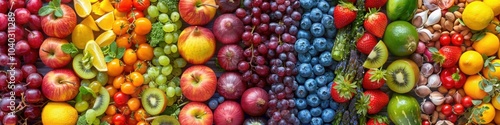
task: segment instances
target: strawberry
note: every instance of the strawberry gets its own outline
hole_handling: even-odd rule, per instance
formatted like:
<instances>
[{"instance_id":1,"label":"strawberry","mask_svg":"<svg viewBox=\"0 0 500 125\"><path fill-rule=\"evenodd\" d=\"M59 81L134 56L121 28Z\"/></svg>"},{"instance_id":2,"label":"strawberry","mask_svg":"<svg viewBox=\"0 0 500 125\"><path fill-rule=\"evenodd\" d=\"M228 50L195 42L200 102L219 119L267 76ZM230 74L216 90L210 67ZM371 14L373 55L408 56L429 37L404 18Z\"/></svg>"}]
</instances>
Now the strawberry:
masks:
<instances>
[{"instance_id":1,"label":"strawberry","mask_svg":"<svg viewBox=\"0 0 500 125\"><path fill-rule=\"evenodd\" d=\"M435 61L440 63L442 67L443 68L447 68L454 67L457 63L460 57L462 52L460 47L454 46L444 46L439 49L439 52L436 48L432 47L428 50L432 52L432 59Z\"/></svg>"},{"instance_id":2,"label":"strawberry","mask_svg":"<svg viewBox=\"0 0 500 125\"><path fill-rule=\"evenodd\" d=\"M371 89L377 89L381 88L384 84L386 79L385 76L386 72L385 70L373 69L369 69L365 74L362 83L363 88L366 89L370 90Z\"/></svg>"},{"instance_id":3,"label":"strawberry","mask_svg":"<svg viewBox=\"0 0 500 125\"><path fill-rule=\"evenodd\" d=\"M358 114L375 114L379 112L388 104L389 100L389 96L385 93L383 91L376 89L378 90L366 90L358 101L356 105L356 109L358 109Z\"/></svg>"},{"instance_id":4,"label":"strawberry","mask_svg":"<svg viewBox=\"0 0 500 125\"><path fill-rule=\"evenodd\" d=\"M372 9L370 9L370 11L366 16L366 18L363 25L364 25L364 28L370 33L371 33L381 39L384 34L386 28L387 26L388 20L387 15L381 12L378 12L378 10Z\"/></svg>"},{"instance_id":5,"label":"strawberry","mask_svg":"<svg viewBox=\"0 0 500 125\"><path fill-rule=\"evenodd\" d=\"M358 40L356 43L356 47L358 50L359 51L364 54L369 55L369 54L376 45L378 43L376 37L373 35L367 32L365 32Z\"/></svg>"},{"instance_id":6,"label":"strawberry","mask_svg":"<svg viewBox=\"0 0 500 125\"><path fill-rule=\"evenodd\" d=\"M377 115L372 117L367 121L366 125L388 125L388 118L384 116Z\"/></svg>"},{"instance_id":7,"label":"strawberry","mask_svg":"<svg viewBox=\"0 0 500 125\"><path fill-rule=\"evenodd\" d=\"M334 21L335 25L337 29L340 29L350 24L351 23L356 19L357 13L356 14L357 8L351 3L347 2L342 2L336 6L334 10L334 14L333 15L335 20Z\"/></svg>"},{"instance_id":8,"label":"strawberry","mask_svg":"<svg viewBox=\"0 0 500 125\"><path fill-rule=\"evenodd\" d=\"M334 101L338 102L339 103L343 103L348 101L353 97L356 92L356 82L352 82L352 79L349 79L339 75L339 76L336 77L331 87L331 95Z\"/></svg>"},{"instance_id":9,"label":"strawberry","mask_svg":"<svg viewBox=\"0 0 500 125\"><path fill-rule=\"evenodd\" d=\"M365 3L366 10L367 9L374 8L378 8L376 9L383 7L387 2L387 0L366 0Z\"/></svg>"}]
</instances>

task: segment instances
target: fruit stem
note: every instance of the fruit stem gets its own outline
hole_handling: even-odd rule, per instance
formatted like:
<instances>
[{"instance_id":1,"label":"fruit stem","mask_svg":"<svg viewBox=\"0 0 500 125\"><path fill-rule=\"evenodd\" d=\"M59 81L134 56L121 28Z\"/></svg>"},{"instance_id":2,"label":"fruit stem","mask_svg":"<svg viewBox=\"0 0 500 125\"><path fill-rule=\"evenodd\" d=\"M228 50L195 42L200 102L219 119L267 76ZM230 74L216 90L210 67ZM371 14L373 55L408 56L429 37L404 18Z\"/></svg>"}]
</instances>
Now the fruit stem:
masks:
<instances>
[{"instance_id":1,"label":"fruit stem","mask_svg":"<svg viewBox=\"0 0 500 125\"><path fill-rule=\"evenodd\" d=\"M195 77L194 74L191 74L191 76L195 81L197 83L200 81L198 77L197 79L196 75Z\"/></svg>"},{"instance_id":2,"label":"fruit stem","mask_svg":"<svg viewBox=\"0 0 500 125\"><path fill-rule=\"evenodd\" d=\"M257 101L257 105L260 106L264 105L266 103L262 98L258 98Z\"/></svg>"}]
</instances>

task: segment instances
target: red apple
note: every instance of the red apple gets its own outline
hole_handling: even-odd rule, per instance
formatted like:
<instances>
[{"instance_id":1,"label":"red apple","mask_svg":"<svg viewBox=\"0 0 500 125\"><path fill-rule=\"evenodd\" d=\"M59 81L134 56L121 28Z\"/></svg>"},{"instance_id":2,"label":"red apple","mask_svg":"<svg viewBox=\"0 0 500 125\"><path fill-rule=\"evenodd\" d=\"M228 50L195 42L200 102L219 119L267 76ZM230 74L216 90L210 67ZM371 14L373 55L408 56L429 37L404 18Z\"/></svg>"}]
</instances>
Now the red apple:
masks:
<instances>
[{"instance_id":1,"label":"red apple","mask_svg":"<svg viewBox=\"0 0 500 125\"><path fill-rule=\"evenodd\" d=\"M203 64L209 60L213 55L215 51L216 45L214 36L212 32L208 29L203 27L197 26L191 26L184 29L179 36L177 45L178 47L179 54L188 62L192 64Z\"/></svg>"},{"instance_id":2,"label":"red apple","mask_svg":"<svg viewBox=\"0 0 500 125\"><path fill-rule=\"evenodd\" d=\"M244 31L244 25L242 21L237 17L233 14L223 14L216 18L215 22L214 20L213 29L212 27L215 36L217 40L218 41L224 44L235 44L241 41L241 37Z\"/></svg>"},{"instance_id":3,"label":"red apple","mask_svg":"<svg viewBox=\"0 0 500 125\"><path fill-rule=\"evenodd\" d=\"M48 36L60 38L64 38L72 33L72 32L76 26L77 19L74 11L70 6L63 4L61 4L60 8L61 8L63 12L63 16L61 17L57 17L52 13L48 15L43 16L41 20L41 25L43 30Z\"/></svg>"},{"instance_id":4,"label":"red apple","mask_svg":"<svg viewBox=\"0 0 500 125\"><path fill-rule=\"evenodd\" d=\"M49 72L44 76L41 88L43 95L52 101L68 101L74 98L75 98L79 91L80 84L80 80L78 76L70 69L56 69Z\"/></svg>"},{"instance_id":5,"label":"red apple","mask_svg":"<svg viewBox=\"0 0 500 125\"><path fill-rule=\"evenodd\" d=\"M179 119L180 125L212 125L213 123L213 114L209 107L205 104L200 102L190 102L182 108L179 114Z\"/></svg>"},{"instance_id":6,"label":"red apple","mask_svg":"<svg viewBox=\"0 0 500 125\"><path fill-rule=\"evenodd\" d=\"M206 66L202 65L194 65L185 70L182 75L180 81L180 85L183 95L188 99L192 101L196 101L200 102L207 101L215 93L217 82L217 78L214 71L210 68Z\"/></svg>"},{"instance_id":7,"label":"red apple","mask_svg":"<svg viewBox=\"0 0 500 125\"><path fill-rule=\"evenodd\" d=\"M183 20L190 25L196 25L200 26L201 25L205 25L213 19L216 13L218 6L215 1L216 0L179 0L178 6L180 15Z\"/></svg>"},{"instance_id":8,"label":"red apple","mask_svg":"<svg viewBox=\"0 0 500 125\"><path fill-rule=\"evenodd\" d=\"M70 61L71 63L72 58L70 54L67 54L62 51L62 45L68 43L68 41L64 39L62 39L50 37L50 38L45 39L45 40L42 44L39 51L39 56L44 64L49 67L54 69L59 68L66 66Z\"/></svg>"}]
</instances>

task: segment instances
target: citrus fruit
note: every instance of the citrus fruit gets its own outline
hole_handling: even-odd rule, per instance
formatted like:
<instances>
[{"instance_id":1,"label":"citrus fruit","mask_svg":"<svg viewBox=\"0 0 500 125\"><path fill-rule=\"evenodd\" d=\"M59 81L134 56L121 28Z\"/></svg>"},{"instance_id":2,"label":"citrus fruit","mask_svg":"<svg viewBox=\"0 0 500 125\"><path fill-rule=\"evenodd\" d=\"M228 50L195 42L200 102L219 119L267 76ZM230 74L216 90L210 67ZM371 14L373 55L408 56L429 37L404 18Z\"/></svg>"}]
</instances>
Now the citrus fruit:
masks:
<instances>
[{"instance_id":1,"label":"citrus fruit","mask_svg":"<svg viewBox=\"0 0 500 125\"><path fill-rule=\"evenodd\" d=\"M494 123L499 124L500 124L500 110L496 110L495 116L494 119Z\"/></svg>"},{"instance_id":2,"label":"citrus fruit","mask_svg":"<svg viewBox=\"0 0 500 125\"><path fill-rule=\"evenodd\" d=\"M494 14L495 15L499 15L500 13L500 0L483 0L483 2L487 5L493 10Z\"/></svg>"},{"instance_id":3,"label":"citrus fruit","mask_svg":"<svg viewBox=\"0 0 500 125\"><path fill-rule=\"evenodd\" d=\"M490 23L493 18L494 14L492 9L486 4L483 2L479 1L476 1L469 3L465 8L462 14L462 19L466 26L473 30L481 30L487 27Z\"/></svg>"},{"instance_id":4,"label":"citrus fruit","mask_svg":"<svg viewBox=\"0 0 500 125\"><path fill-rule=\"evenodd\" d=\"M493 33L494 34L498 34L497 30L496 29L497 26L494 24L500 24L500 21L496 18L495 17L492 21L492 23L491 23L486 27L487 31Z\"/></svg>"},{"instance_id":5,"label":"citrus fruit","mask_svg":"<svg viewBox=\"0 0 500 125\"><path fill-rule=\"evenodd\" d=\"M100 31L99 27L97 26L93 17L91 16L87 16L86 18L82 20L81 24L83 24L87 26L93 30L94 31Z\"/></svg>"},{"instance_id":6,"label":"citrus fruit","mask_svg":"<svg viewBox=\"0 0 500 125\"><path fill-rule=\"evenodd\" d=\"M482 72L482 74L485 78L489 78L488 79L492 77L495 78L499 79L500 77L500 67L495 67L495 71L494 72L492 71L487 67L485 67ZM500 59L495 59L491 61L491 64L500 63Z\"/></svg>"},{"instance_id":7,"label":"citrus fruit","mask_svg":"<svg viewBox=\"0 0 500 125\"><path fill-rule=\"evenodd\" d=\"M74 4L75 10L78 16L82 17L82 18L87 16L91 13L92 9L91 3L90 0L73 0Z\"/></svg>"},{"instance_id":8,"label":"citrus fruit","mask_svg":"<svg viewBox=\"0 0 500 125\"><path fill-rule=\"evenodd\" d=\"M467 78L466 82L463 87L466 94L467 95L474 99L483 99L484 97L488 95L489 94L480 89L479 84L480 81L482 81L482 77L478 75L472 75Z\"/></svg>"},{"instance_id":9,"label":"citrus fruit","mask_svg":"<svg viewBox=\"0 0 500 125\"><path fill-rule=\"evenodd\" d=\"M100 28L104 30L108 30L112 29L113 24L115 19L114 20L114 16L113 12L109 12L107 13L96 20L97 24Z\"/></svg>"},{"instance_id":10,"label":"citrus fruit","mask_svg":"<svg viewBox=\"0 0 500 125\"><path fill-rule=\"evenodd\" d=\"M459 63L459 67L462 72L468 75L472 75L476 74L482 70L484 61L483 62L482 56L479 52L470 50L465 52L460 56Z\"/></svg>"},{"instance_id":11,"label":"citrus fruit","mask_svg":"<svg viewBox=\"0 0 500 125\"><path fill-rule=\"evenodd\" d=\"M488 103L484 103L480 105L475 107L475 109L482 108L484 107L485 108L484 112L483 112L480 114L475 114L477 115L481 115L479 116L472 116L475 117L479 117L481 120L481 122L477 122L474 118L473 121L474 122L478 124L483 124L490 123L495 118L496 112L496 111L492 104Z\"/></svg>"},{"instance_id":12,"label":"citrus fruit","mask_svg":"<svg viewBox=\"0 0 500 125\"><path fill-rule=\"evenodd\" d=\"M416 0L388 0L386 5L387 15L390 20L395 21L400 20L404 21L408 21L412 19L417 9L418 1Z\"/></svg>"},{"instance_id":13,"label":"citrus fruit","mask_svg":"<svg viewBox=\"0 0 500 125\"><path fill-rule=\"evenodd\" d=\"M115 19L127 19L127 13L125 12L121 12L116 9L113 10L115 17Z\"/></svg>"},{"instance_id":14,"label":"citrus fruit","mask_svg":"<svg viewBox=\"0 0 500 125\"><path fill-rule=\"evenodd\" d=\"M101 7L99 8L105 12L110 12L114 10L114 8L110 1L111 0L102 0L102 2L101 2L99 7Z\"/></svg>"},{"instance_id":15,"label":"citrus fruit","mask_svg":"<svg viewBox=\"0 0 500 125\"><path fill-rule=\"evenodd\" d=\"M94 41L92 40L88 42L87 43L84 50L84 56L86 51L88 53L93 57L92 62L93 66L99 71L103 72L107 71L107 68L103 53L101 49L97 43Z\"/></svg>"},{"instance_id":16,"label":"citrus fruit","mask_svg":"<svg viewBox=\"0 0 500 125\"><path fill-rule=\"evenodd\" d=\"M418 33L415 27L411 24L405 21L397 21L393 22L388 25L384 34L383 40L385 43L390 53L397 56L406 56L411 54L416 50L418 41L419 40L418 35Z\"/></svg>"},{"instance_id":17,"label":"citrus fruit","mask_svg":"<svg viewBox=\"0 0 500 125\"><path fill-rule=\"evenodd\" d=\"M500 95L500 94L498 94L492 98L491 102L493 106L494 106L496 110L500 110L500 100L498 98Z\"/></svg>"},{"instance_id":18,"label":"citrus fruit","mask_svg":"<svg viewBox=\"0 0 500 125\"><path fill-rule=\"evenodd\" d=\"M486 54L484 55L491 56L497 54L497 52L499 49L500 45L498 37L494 34L489 32L486 32L485 36L481 39L479 41L475 41L472 46L474 49L475 50L481 54Z\"/></svg>"},{"instance_id":19,"label":"citrus fruit","mask_svg":"<svg viewBox=\"0 0 500 125\"><path fill-rule=\"evenodd\" d=\"M89 40L94 40L94 36L92 30L87 26L83 24L78 24L74 29L72 33L72 43L79 49L84 49L86 44Z\"/></svg>"},{"instance_id":20,"label":"citrus fruit","mask_svg":"<svg viewBox=\"0 0 500 125\"><path fill-rule=\"evenodd\" d=\"M96 39L97 40L95 40L100 47L104 47L111 44L116 38L116 36L112 30L107 30L107 31L100 34Z\"/></svg>"},{"instance_id":21,"label":"citrus fruit","mask_svg":"<svg viewBox=\"0 0 500 125\"><path fill-rule=\"evenodd\" d=\"M48 102L43 109L41 115L42 123L46 125L75 125L77 121L78 118L78 114L76 109L67 103L63 102Z\"/></svg>"},{"instance_id":22,"label":"citrus fruit","mask_svg":"<svg viewBox=\"0 0 500 125\"><path fill-rule=\"evenodd\" d=\"M100 2L98 1L96 2L93 4L92 5L92 10L93 14L98 15L96 16L100 16L104 14L106 12L101 9L100 8Z\"/></svg>"}]
</instances>

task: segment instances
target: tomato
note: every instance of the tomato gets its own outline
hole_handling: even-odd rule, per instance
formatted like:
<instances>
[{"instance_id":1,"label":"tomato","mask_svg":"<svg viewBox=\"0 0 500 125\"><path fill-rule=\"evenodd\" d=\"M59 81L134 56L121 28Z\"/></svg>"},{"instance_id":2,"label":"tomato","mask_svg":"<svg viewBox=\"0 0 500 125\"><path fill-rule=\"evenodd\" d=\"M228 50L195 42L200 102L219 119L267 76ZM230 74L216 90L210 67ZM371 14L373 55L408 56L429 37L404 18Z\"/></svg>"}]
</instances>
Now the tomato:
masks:
<instances>
[{"instance_id":1,"label":"tomato","mask_svg":"<svg viewBox=\"0 0 500 125\"><path fill-rule=\"evenodd\" d=\"M108 69L107 74L110 76L117 76L121 74L122 74L124 67L122 62L118 59L113 59L113 60L107 63L107 67Z\"/></svg>"},{"instance_id":2,"label":"tomato","mask_svg":"<svg viewBox=\"0 0 500 125\"><path fill-rule=\"evenodd\" d=\"M128 12L132 10L133 4L132 0L119 0L119 1L115 3L115 7L118 11L123 12Z\"/></svg>"},{"instance_id":3,"label":"tomato","mask_svg":"<svg viewBox=\"0 0 500 125\"><path fill-rule=\"evenodd\" d=\"M440 37L439 41L441 46L446 46L450 45L451 41L451 38L449 34L442 34Z\"/></svg>"},{"instance_id":4,"label":"tomato","mask_svg":"<svg viewBox=\"0 0 500 125\"><path fill-rule=\"evenodd\" d=\"M145 17L144 13L141 11L137 10L133 10L131 11L127 14L127 18L130 23L132 23L137 19L142 18L140 17Z\"/></svg>"},{"instance_id":5,"label":"tomato","mask_svg":"<svg viewBox=\"0 0 500 125\"><path fill-rule=\"evenodd\" d=\"M138 121L131 117L129 117L127 123L129 125L135 125L139 122Z\"/></svg>"},{"instance_id":6,"label":"tomato","mask_svg":"<svg viewBox=\"0 0 500 125\"><path fill-rule=\"evenodd\" d=\"M456 46L460 46L462 45L464 40L464 36L463 35L459 33L456 33L452 35L451 38L451 43Z\"/></svg>"},{"instance_id":7,"label":"tomato","mask_svg":"<svg viewBox=\"0 0 500 125\"><path fill-rule=\"evenodd\" d=\"M469 108L469 107L473 106L472 100L474 100L469 96L464 96L461 101L461 103L465 108Z\"/></svg>"},{"instance_id":8,"label":"tomato","mask_svg":"<svg viewBox=\"0 0 500 125\"><path fill-rule=\"evenodd\" d=\"M446 68L441 71L440 75L440 79L442 83L442 87L443 86L448 89L450 89L454 88L459 89L463 87L467 79L466 75L462 72L456 67L452 67L450 68Z\"/></svg>"},{"instance_id":9,"label":"tomato","mask_svg":"<svg viewBox=\"0 0 500 125\"><path fill-rule=\"evenodd\" d=\"M133 6L134 6L136 10L142 11L149 7L150 5L150 0L133 0Z\"/></svg>"},{"instance_id":10,"label":"tomato","mask_svg":"<svg viewBox=\"0 0 500 125\"><path fill-rule=\"evenodd\" d=\"M131 48L132 45L130 41L129 42L130 36L129 34L124 34L120 36L116 39L116 41L117 47L124 48Z\"/></svg>"},{"instance_id":11,"label":"tomato","mask_svg":"<svg viewBox=\"0 0 500 125\"><path fill-rule=\"evenodd\" d=\"M126 94L120 91L116 93L115 93L113 97L113 99L115 103L115 104L120 105L126 104L126 103L129 99L129 95Z\"/></svg>"},{"instance_id":12,"label":"tomato","mask_svg":"<svg viewBox=\"0 0 500 125\"><path fill-rule=\"evenodd\" d=\"M125 116L121 114L118 113L118 114L113 115L112 120L114 125L125 125L127 120Z\"/></svg>"},{"instance_id":13,"label":"tomato","mask_svg":"<svg viewBox=\"0 0 500 125\"><path fill-rule=\"evenodd\" d=\"M143 108L141 108L134 112L134 115L133 115L136 120L141 121L145 120L148 116L146 112Z\"/></svg>"},{"instance_id":14,"label":"tomato","mask_svg":"<svg viewBox=\"0 0 500 125\"><path fill-rule=\"evenodd\" d=\"M438 0L438 5L441 9L445 10L443 9L447 9L454 5L454 1L456 0Z\"/></svg>"},{"instance_id":15,"label":"tomato","mask_svg":"<svg viewBox=\"0 0 500 125\"><path fill-rule=\"evenodd\" d=\"M443 104L441 108L441 113L442 113L446 116L451 116L449 115L453 114L452 109L453 107L449 104Z\"/></svg>"},{"instance_id":16,"label":"tomato","mask_svg":"<svg viewBox=\"0 0 500 125\"><path fill-rule=\"evenodd\" d=\"M141 86L144 82L144 78L142 74L138 72L131 72L128 76L128 77L131 81L133 85L137 87Z\"/></svg>"},{"instance_id":17,"label":"tomato","mask_svg":"<svg viewBox=\"0 0 500 125\"><path fill-rule=\"evenodd\" d=\"M105 87L109 94L110 95L114 95L117 91L117 89L112 86L114 85L108 85Z\"/></svg>"},{"instance_id":18,"label":"tomato","mask_svg":"<svg viewBox=\"0 0 500 125\"><path fill-rule=\"evenodd\" d=\"M126 49L122 58L124 63L127 65L132 65L137 61L137 57L136 53L133 49L127 48L129 49Z\"/></svg>"},{"instance_id":19,"label":"tomato","mask_svg":"<svg viewBox=\"0 0 500 125\"><path fill-rule=\"evenodd\" d=\"M140 72L138 73L142 74L146 73L148 66L148 64L144 61L138 60L134 65L134 71L136 72Z\"/></svg>"},{"instance_id":20,"label":"tomato","mask_svg":"<svg viewBox=\"0 0 500 125\"><path fill-rule=\"evenodd\" d=\"M106 112L105 110L106 115L112 115L116 114L116 111L117 109L115 105L109 105L106 110Z\"/></svg>"},{"instance_id":21,"label":"tomato","mask_svg":"<svg viewBox=\"0 0 500 125\"><path fill-rule=\"evenodd\" d=\"M134 66L132 65L126 65L124 68L124 72L127 73L133 72L134 70Z\"/></svg>"},{"instance_id":22,"label":"tomato","mask_svg":"<svg viewBox=\"0 0 500 125\"><path fill-rule=\"evenodd\" d=\"M113 123L112 119L113 117L113 115L105 115L105 116L101 118L101 122L107 122L109 124Z\"/></svg>"},{"instance_id":23,"label":"tomato","mask_svg":"<svg viewBox=\"0 0 500 125\"><path fill-rule=\"evenodd\" d=\"M425 121L422 121L422 125L431 125L431 122L427 120L423 120Z\"/></svg>"},{"instance_id":24,"label":"tomato","mask_svg":"<svg viewBox=\"0 0 500 125\"><path fill-rule=\"evenodd\" d=\"M450 122L454 123L458 120L458 116L454 114L452 114L447 117L447 118Z\"/></svg>"},{"instance_id":25,"label":"tomato","mask_svg":"<svg viewBox=\"0 0 500 125\"><path fill-rule=\"evenodd\" d=\"M465 110L464 106L461 104L458 103L453 105L453 110L454 114L459 115L460 115L464 114Z\"/></svg>"},{"instance_id":26,"label":"tomato","mask_svg":"<svg viewBox=\"0 0 500 125\"><path fill-rule=\"evenodd\" d=\"M136 88L133 84L129 82L126 82L122 84L120 89L121 91L122 92L128 95L130 95L134 93Z\"/></svg>"},{"instance_id":27,"label":"tomato","mask_svg":"<svg viewBox=\"0 0 500 125\"><path fill-rule=\"evenodd\" d=\"M137 98L132 98L128 100L127 104L128 106L131 111L135 111L139 109L141 106L141 101Z\"/></svg>"},{"instance_id":28,"label":"tomato","mask_svg":"<svg viewBox=\"0 0 500 125\"><path fill-rule=\"evenodd\" d=\"M144 121L140 121L135 125L150 125L148 122Z\"/></svg>"},{"instance_id":29,"label":"tomato","mask_svg":"<svg viewBox=\"0 0 500 125\"><path fill-rule=\"evenodd\" d=\"M119 20L115 20L115 22L113 24L112 29L115 34L118 35L126 34L129 29L130 23L128 21L121 19L117 19Z\"/></svg>"},{"instance_id":30,"label":"tomato","mask_svg":"<svg viewBox=\"0 0 500 125\"><path fill-rule=\"evenodd\" d=\"M118 107L118 108L121 113L122 114L128 116L132 113L128 106L126 104L124 105Z\"/></svg>"},{"instance_id":31,"label":"tomato","mask_svg":"<svg viewBox=\"0 0 500 125\"><path fill-rule=\"evenodd\" d=\"M133 32L131 36L132 36L132 39L131 40L134 45L137 44L147 43L147 40L146 35L139 35L134 32Z\"/></svg>"},{"instance_id":32,"label":"tomato","mask_svg":"<svg viewBox=\"0 0 500 125\"><path fill-rule=\"evenodd\" d=\"M124 75L120 75L120 76L115 77L113 81L113 87L117 89L120 89L122 84L124 83L126 78L125 77Z\"/></svg>"},{"instance_id":33,"label":"tomato","mask_svg":"<svg viewBox=\"0 0 500 125\"><path fill-rule=\"evenodd\" d=\"M134 28L134 32L138 34L139 35L144 35L148 34L151 30L152 26L151 22L146 18L143 17L141 18L136 19L134 23L135 27Z\"/></svg>"},{"instance_id":34,"label":"tomato","mask_svg":"<svg viewBox=\"0 0 500 125\"><path fill-rule=\"evenodd\" d=\"M138 59L141 60L148 60L146 61L152 60L154 56L153 49L149 44L145 43L141 44L139 44L138 48L137 46L137 50L136 52L138 56Z\"/></svg>"}]
</instances>

